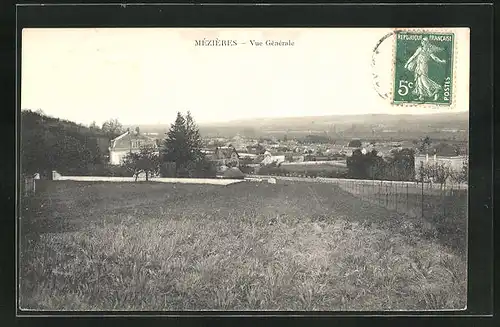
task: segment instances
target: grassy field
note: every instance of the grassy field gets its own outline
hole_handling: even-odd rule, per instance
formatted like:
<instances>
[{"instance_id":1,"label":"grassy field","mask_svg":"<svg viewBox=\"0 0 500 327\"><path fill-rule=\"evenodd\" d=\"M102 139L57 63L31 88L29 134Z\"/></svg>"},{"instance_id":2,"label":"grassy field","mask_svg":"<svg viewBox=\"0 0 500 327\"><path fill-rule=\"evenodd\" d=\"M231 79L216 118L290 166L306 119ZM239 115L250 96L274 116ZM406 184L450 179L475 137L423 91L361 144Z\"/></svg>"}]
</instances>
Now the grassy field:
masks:
<instances>
[{"instance_id":1,"label":"grassy field","mask_svg":"<svg viewBox=\"0 0 500 327\"><path fill-rule=\"evenodd\" d=\"M404 215L419 219L423 217L421 221L426 223L428 231L436 234L440 242L452 248L463 256L465 256L466 249L468 204L468 195L466 189L450 188L451 187L440 189L439 186L432 188L426 186L422 189L420 184L399 185L395 183L385 183L386 185L378 183L364 183L349 182L338 184L342 189L354 195L364 201L381 206Z\"/></svg>"},{"instance_id":2,"label":"grassy field","mask_svg":"<svg viewBox=\"0 0 500 327\"><path fill-rule=\"evenodd\" d=\"M20 242L20 306L26 309L69 310L333 310L461 309L466 305L466 257L451 246L440 242L445 236L428 233L429 222L406 218L397 213L361 200L331 184L280 182L273 184L247 182L225 186L149 183L124 183L48 181L37 184L38 195L22 206Z\"/></svg>"}]
</instances>

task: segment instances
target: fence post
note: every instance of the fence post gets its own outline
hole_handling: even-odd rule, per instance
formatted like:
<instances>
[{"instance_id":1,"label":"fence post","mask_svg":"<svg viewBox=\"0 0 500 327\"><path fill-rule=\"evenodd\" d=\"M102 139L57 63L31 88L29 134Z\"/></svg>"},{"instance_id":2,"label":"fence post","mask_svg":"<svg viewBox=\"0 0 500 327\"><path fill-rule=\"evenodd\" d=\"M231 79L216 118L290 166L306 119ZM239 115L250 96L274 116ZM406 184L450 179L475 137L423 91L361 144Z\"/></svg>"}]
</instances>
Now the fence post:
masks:
<instances>
[{"instance_id":1,"label":"fence post","mask_svg":"<svg viewBox=\"0 0 500 327\"><path fill-rule=\"evenodd\" d=\"M424 218L424 184L422 180L421 195L421 217Z\"/></svg>"},{"instance_id":2,"label":"fence post","mask_svg":"<svg viewBox=\"0 0 500 327\"><path fill-rule=\"evenodd\" d=\"M398 207L398 187L397 189L398 182L396 182L395 185L395 209L397 213Z\"/></svg>"},{"instance_id":3,"label":"fence post","mask_svg":"<svg viewBox=\"0 0 500 327\"><path fill-rule=\"evenodd\" d=\"M385 186L386 190L386 195L385 193L386 197L386 207L388 208L389 201L388 192L388 186L386 182L386 188Z\"/></svg>"},{"instance_id":4,"label":"fence post","mask_svg":"<svg viewBox=\"0 0 500 327\"><path fill-rule=\"evenodd\" d=\"M370 194L370 196L374 201L373 196L374 198L375 188L375 181L373 173L372 175L372 188Z\"/></svg>"},{"instance_id":5,"label":"fence post","mask_svg":"<svg viewBox=\"0 0 500 327\"><path fill-rule=\"evenodd\" d=\"M406 184L406 209L408 213L409 210L409 184Z\"/></svg>"},{"instance_id":6,"label":"fence post","mask_svg":"<svg viewBox=\"0 0 500 327\"><path fill-rule=\"evenodd\" d=\"M379 205L382 205L382 200L381 191L382 185L382 181L380 181L378 193L379 197Z\"/></svg>"},{"instance_id":7,"label":"fence post","mask_svg":"<svg viewBox=\"0 0 500 327\"><path fill-rule=\"evenodd\" d=\"M447 196L447 192L446 183L443 191L442 189L442 200L443 214L443 218L447 217L446 216L446 212Z\"/></svg>"}]
</instances>

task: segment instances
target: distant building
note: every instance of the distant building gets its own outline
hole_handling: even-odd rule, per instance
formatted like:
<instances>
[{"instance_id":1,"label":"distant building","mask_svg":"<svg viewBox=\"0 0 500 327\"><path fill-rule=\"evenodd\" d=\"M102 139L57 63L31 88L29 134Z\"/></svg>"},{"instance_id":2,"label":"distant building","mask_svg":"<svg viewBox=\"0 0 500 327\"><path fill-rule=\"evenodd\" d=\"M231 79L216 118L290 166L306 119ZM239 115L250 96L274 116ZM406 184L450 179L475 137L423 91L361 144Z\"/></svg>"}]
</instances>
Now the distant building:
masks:
<instances>
[{"instance_id":1,"label":"distant building","mask_svg":"<svg viewBox=\"0 0 500 327\"><path fill-rule=\"evenodd\" d=\"M267 150L264 154L264 158L262 162L261 161L261 165L268 165L273 163L273 162L277 164L278 165L284 162L285 162L285 155L274 156L268 151Z\"/></svg>"},{"instance_id":2,"label":"distant building","mask_svg":"<svg viewBox=\"0 0 500 327\"><path fill-rule=\"evenodd\" d=\"M259 143L255 144L254 144L246 146L247 152L247 153L254 154L259 154L263 153L264 150L265 152L265 147Z\"/></svg>"},{"instance_id":3,"label":"distant building","mask_svg":"<svg viewBox=\"0 0 500 327\"><path fill-rule=\"evenodd\" d=\"M150 145L156 149L158 148L156 141L146 135L136 132L128 131L117 137L110 142L109 153L110 157L109 160L110 164L115 165L119 165L123 163L123 160L126 155L131 152L135 153L139 152L141 147L146 145Z\"/></svg>"},{"instance_id":4,"label":"distant building","mask_svg":"<svg viewBox=\"0 0 500 327\"><path fill-rule=\"evenodd\" d=\"M238 151L237 149L238 154L240 158L247 158L254 159L258 156L255 154L254 154L243 152L243 153Z\"/></svg>"},{"instance_id":5,"label":"distant building","mask_svg":"<svg viewBox=\"0 0 500 327\"><path fill-rule=\"evenodd\" d=\"M214 152L212 158L213 161L215 162L217 166L226 166L230 165L233 167L239 167L240 163L240 158L238 153L234 147L230 146L226 146L222 147L217 147Z\"/></svg>"},{"instance_id":6,"label":"distant building","mask_svg":"<svg viewBox=\"0 0 500 327\"><path fill-rule=\"evenodd\" d=\"M437 156L435 155L431 156L427 154L425 155L419 155L415 156L415 171L417 175L422 164L425 166L430 165L437 163L444 164L450 168L454 171L461 171L465 162L469 161L467 156ZM415 177L418 178L418 176Z\"/></svg>"}]
</instances>

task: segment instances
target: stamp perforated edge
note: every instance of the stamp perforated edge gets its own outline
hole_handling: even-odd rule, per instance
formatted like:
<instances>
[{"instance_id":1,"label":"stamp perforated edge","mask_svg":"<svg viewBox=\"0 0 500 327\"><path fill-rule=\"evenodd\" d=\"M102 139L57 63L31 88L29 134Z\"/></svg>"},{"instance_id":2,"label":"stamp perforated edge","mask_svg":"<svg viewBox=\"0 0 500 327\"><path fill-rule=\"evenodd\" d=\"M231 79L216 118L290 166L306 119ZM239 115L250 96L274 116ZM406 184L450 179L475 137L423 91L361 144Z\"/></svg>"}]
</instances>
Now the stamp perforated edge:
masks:
<instances>
[{"instance_id":1,"label":"stamp perforated edge","mask_svg":"<svg viewBox=\"0 0 500 327\"><path fill-rule=\"evenodd\" d=\"M391 80L391 87L388 94L391 105L398 107L416 107L432 109L440 109L444 108L455 109L456 103L456 82L457 76L456 71L458 54L458 50L456 32L449 28L394 28L392 31L393 40L392 41L393 46L391 72L392 79ZM395 71L397 47L397 32L419 33L424 34L428 33L431 34L453 34L453 51L451 68L452 70L452 85L453 89L451 103L448 104L440 103L394 102L395 76Z\"/></svg>"}]
</instances>

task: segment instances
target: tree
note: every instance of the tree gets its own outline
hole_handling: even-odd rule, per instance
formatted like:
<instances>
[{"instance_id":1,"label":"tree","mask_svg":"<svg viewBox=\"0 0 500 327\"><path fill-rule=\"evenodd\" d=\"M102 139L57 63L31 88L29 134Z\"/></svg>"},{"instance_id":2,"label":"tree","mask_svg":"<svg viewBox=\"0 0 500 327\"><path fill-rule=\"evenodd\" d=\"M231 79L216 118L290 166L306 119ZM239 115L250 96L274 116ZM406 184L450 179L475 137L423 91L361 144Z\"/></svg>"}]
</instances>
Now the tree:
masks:
<instances>
[{"instance_id":1,"label":"tree","mask_svg":"<svg viewBox=\"0 0 500 327\"><path fill-rule=\"evenodd\" d=\"M93 121L89 126L90 129L93 130L99 130L99 126L98 128L96 121Z\"/></svg>"},{"instance_id":2,"label":"tree","mask_svg":"<svg viewBox=\"0 0 500 327\"><path fill-rule=\"evenodd\" d=\"M382 158L376 150L373 150L369 152L364 156L367 158L368 164L368 174L370 178L375 179L381 179L385 177L386 164L385 160Z\"/></svg>"},{"instance_id":3,"label":"tree","mask_svg":"<svg viewBox=\"0 0 500 327\"><path fill-rule=\"evenodd\" d=\"M431 140L430 140L429 136L427 136L420 141L419 150L422 153L427 153L430 148L431 144Z\"/></svg>"},{"instance_id":4,"label":"tree","mask_svg":"<svg viewBox=\"0 0 500 327\"><path fill-rule=\"evenodd\" d=\"M85 173L89 165L95 163L95 152L91 151L86 143L75 135L71 135L60 133L55 143L49 150L47 154L47 158L52 168L63 173Z\"/></svg>"},{"instance_id":5,"label":"tree","mask_svg":"<svg viewBox=\"0 0 500 327\"><path fill-rule=\"evenodd\" d=\"M144 173L147 181L149 180L149 177L158 173L160 169L160 158L156 152L156 148L150 145L145 145L141 147L139 152L130 152L126 155L124 159L123 166L128 170L132 172L137 182L138 174Z\"/></svg>"},{"instance_id":6,"label":"tree","mask_svg":"<svg viewBox=\"0 0 500 327\"><path fill-rule=\"evenodd\" d=\"M164 142L162 153L162 160L165 162L175 162L178 167L186 165L189 160L188 146L186 126L186 122L184 118L180 112L178 112L175 122L171 126L170 130L167 132L167 136Z\"/></svg>"},{"instance_id":7,"label":"tree","mask_svg":"<svg viewBox=\"0 0 500 327\"><path fill-rule=\"evenodd\" d=\"M464 161L462 165L462 168L458 171L453 171L451 177L453 181L460 184L462 183L466 183L468 180L468 161Z\"/></svg>"},{"instance_id":8,"label":"tree","mask_svg":"<svg viewBox=\"0 0 500 327\"><path fill-rule=\"evenodd\" d=\"M199 129L194 120L189 110L186 116L186 128L188 148L190 152L190 156L193 161L197 162L201 160L204 156L202 151L203 141L199 131Z\"/></svg>"},{"instance_id":9,"label":"tree","mask_svg":"<svg viewBox=\"0 0 500 327\"><path fill-rule=\"evenodd\" d=\"M434 178L437 183L439 183L441 188L445 185L448 179L452 174L452 170L446 164L442 163L435 163L433 168L434 172Z\"/></svg>"},{"instance_id":10,"label":"tree","mask_svg":"<svg viewBox=\"0 0 500 327\"><path fill-rule=\"evenodd\" d=\"M349 173L349 177L356 178L366 178L367 176L366 165L365 158L361 150L357 149L353 151L352 156L351 156L347 158L347 166Z\"/></svg>"},{"instance_id":11,"label":"tree","mask_svg":"<svg viewBox=\"0 0 500 327\"><path fill-rule=\"evenodd\" d=\"M98 145L100 141L106 138L101 131L80 125L73 122L47 116L40 112L36 112L28 110L23 110L21 114L21 124L22 124L20 145L21 155L21 166L22 172L26 174L39 173L44 177L49 177L52 170L56 170L62 173L69 173L86 174L91 170L91 166L102 163L103 159L103 151L101 151L103 144Z\"/></svg>"},{"instance_id":12,"label":"tree","mask_svg":"<svg viewBox=\"0 0 500 327\"><path fill-rule=\"evenodd\" d=\"M116 119L112 119L105 121L102 125L102 130L109 136L113 138L123 133L123 127L121 123Z\"/></svg>"},{"instance_id":13,"label":"tree","mask_svg":"<svg viewBox=\"0 0 500 327\"><path fill-rule=\"evenodd\" d=\"M348 147L354 147L358 148L362 146L362 144L360 140L352 140L348 143Z\"/></svg>"},{"instance_id":14,"label":"tree","mask_svg":"<svg viewBox=\"0 0 500 327\"><path fill-rule=\"evenodd\" d=\"M420 181L420 183L424 183L427 176L426 165L425 167L424 162L420 162L420 164L417 171L417 175L416 179L417 185Z\"/></svg>"},{"instance_id":15,"label":"tree","mask_svg":"<svg viewBox=\"0 0 500 327\"><path fill-rule=\"evenodd\" d=\"M465 160L462 165L462 167L460 177L460 181L464 183L468 182L469 169L468 164L468 160Z\"/></svg>"},{"instance_id":16,"label":"tree","mask_svg":"<svg viewBox=\"0 0 500 327\"><path fill-rule=\"evenodd\" d=\"M205 164L201 165L200 162L204 161L204 155L201 150L202 146L202 140L198 129L190 113L188 112L185 118L179 111L175 121L171 126L163 143L162 154L162 162L176 162L177 175L192 176L195 170L206 166Z\"/></svg>"},{"instance_id":17,"label":"tree","mask_svg":"<svg viewBox=\"0 0 500 327\"><path fill-rule=\"evenodd\" d=\"M413 179L415 175L415 154L413 149L404 148L400 150L393 150L392 155L387 164L388 175L389 179L408 181Z\"/></svg>"},{"instance_id":18,"label":"tree","mask_svg":"<svg viewBox=\"0 0 500 327\"><path fill-rule=\"evenodd\" d=\"M427 179L432 180L440 184L440 187L443 188L449 178L452 177L453 173L452 169L444 163L437 162L431 164L423 165L420 172L423 176L423 180Z\"/></svg>"}]
</instances>

